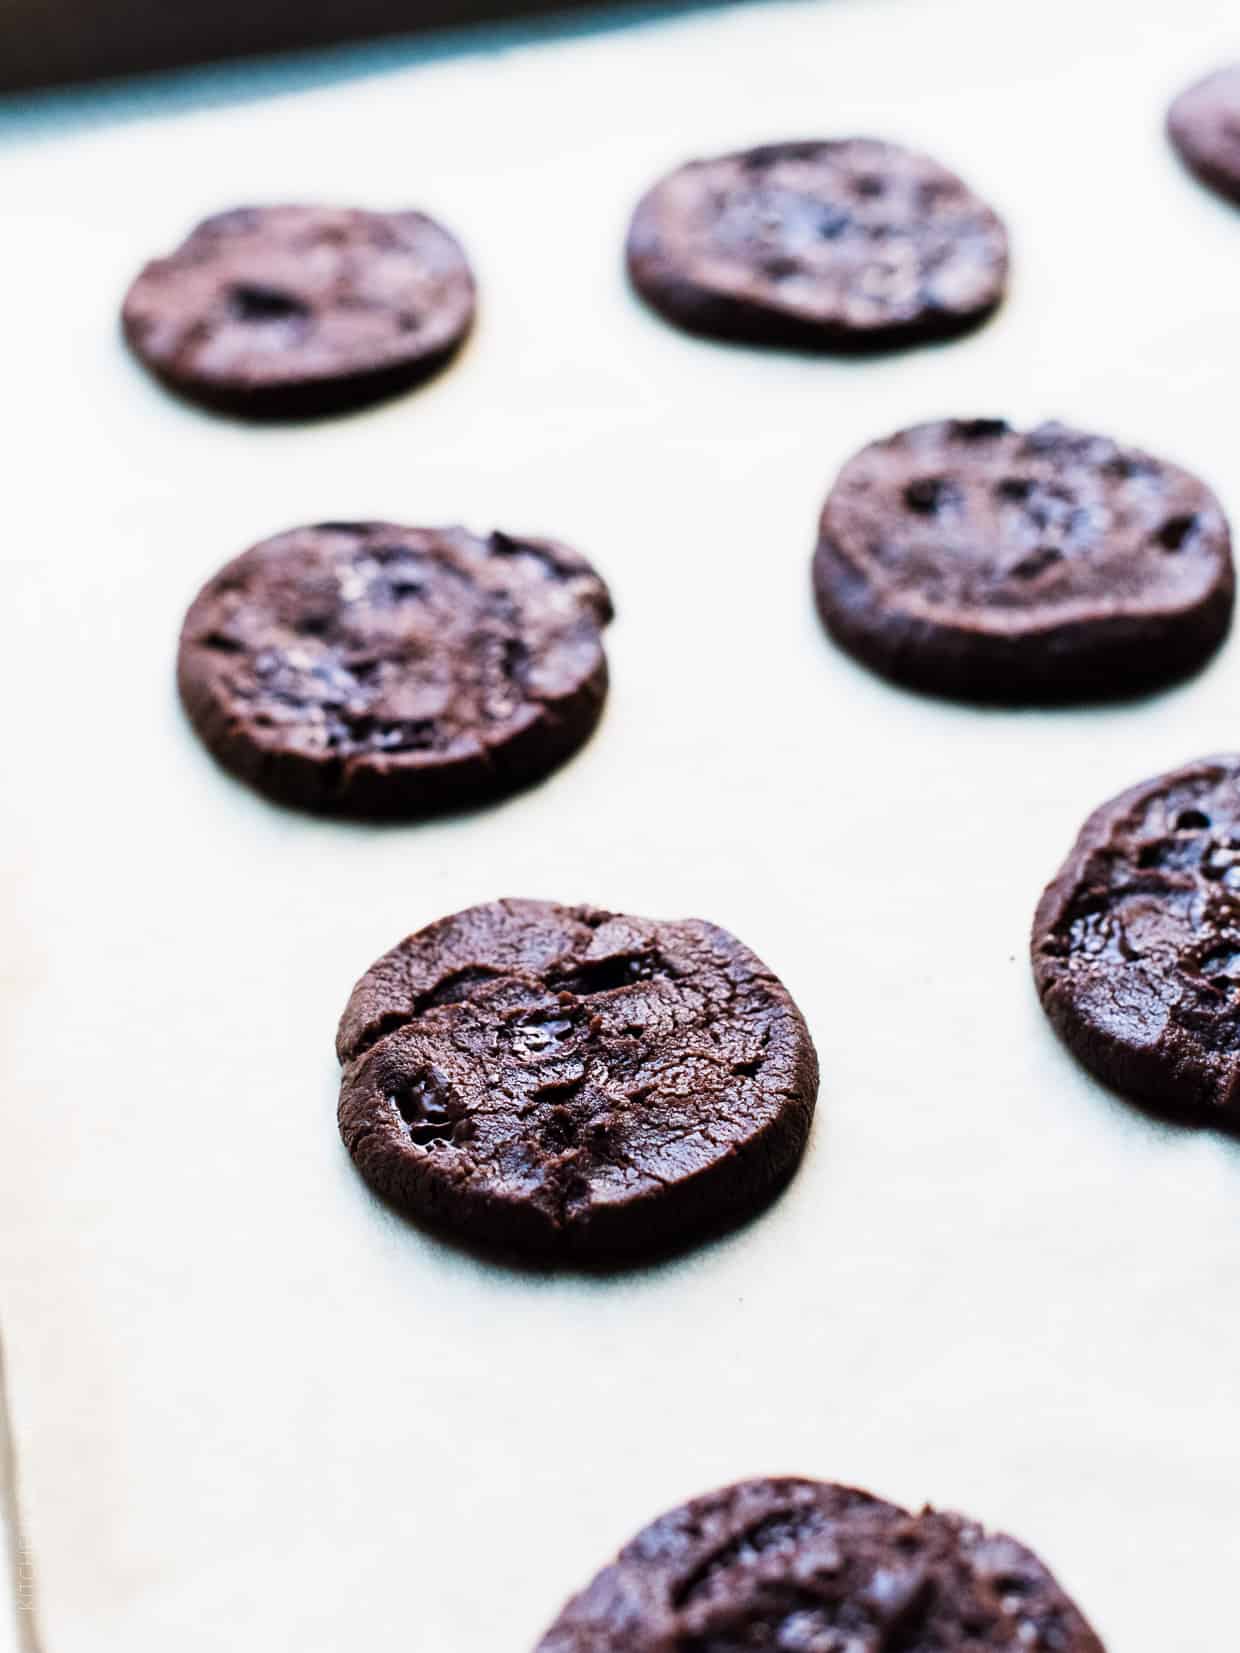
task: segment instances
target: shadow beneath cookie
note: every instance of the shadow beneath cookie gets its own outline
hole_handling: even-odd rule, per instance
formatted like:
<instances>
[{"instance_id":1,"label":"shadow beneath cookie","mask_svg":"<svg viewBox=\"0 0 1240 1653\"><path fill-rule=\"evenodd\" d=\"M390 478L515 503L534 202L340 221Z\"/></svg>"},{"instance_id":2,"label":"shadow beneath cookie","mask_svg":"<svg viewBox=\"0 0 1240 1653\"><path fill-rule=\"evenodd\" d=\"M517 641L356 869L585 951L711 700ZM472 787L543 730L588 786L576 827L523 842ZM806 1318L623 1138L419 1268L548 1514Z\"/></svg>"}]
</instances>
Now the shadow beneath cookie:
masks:
<instances>
[{"instance_id":1,"label":"shadow beneath cookie","mask_svg":"<svg viewBox=\"0 0 1240 1653\"><path fill-rule=\"evenodd\" d=\"M906 657L897 661L873 659L822 624L823 644L834 657L842 658L861 681L867 679L925 702L952 705L966 711L999 716L1023 713L1068 715L1093 711L1139 709L1164 695L1188 686L1215 664L1229 634L1225 631L1190 658L1151 664L1148 645L1122 646L1086 679L1047 675L1045 682L1029 681L1026 665L1011 679L998 662L979 677L962 664L944 666L942 660L910 661Z\"/></svg>"},{"instance_id":2,"label":"shadow beneath cookie","mask_svg":"<svg viewBox=\"0 0 1240 1653\"><path fill-rule=\"evenodd\" d=\"M986 327L1002 310L1001 300L968 314L929 312L915 320L866 330L850 329L844 324L826 330L821 322L804 320L775 311L733 302L702 291L690 300L668 303L654 292L644 291L640 278L629 271L629 290L638 307L658 324L702 345L720 347L729 352L748 352L807 361L854 363L906 358L912 354L949 348Z\"/></svg>"},{"instance_id":3,"label":"shadow beneath cookie","mask_svg":"<svg viewBox=\"0 0 1240 1653\"><path fill-rule=\"evenodd\" d=\"M1179 1109L1165 1099L1155 1100L1139 1097L1119 1089L1092 1070L1085 1069L1109 1109L1121 1110L1130 1115L1134 1114L1156 1128L1162 1135L1207 1134L1220 1139L1240 1149L1240 1118L1234 1120L1190 1109Z\"/></svg>"},{"instance_id":4,"label":"shadow beneath cookie","mask_svg":"<svg viewBox=\"0 0 1240 1653\"><path fill-rule=\"evenodd\" d=\"M216 790L222 776L234 797L254 803L287 820L327 827L341 827L374 834L412 831L423 825L464 825L503 809L508 804L536 795L543 787L551 785L599 736L608 715L605 694L591 727L582 737L573 732L571 743L557 740L551 753L545 753L525 772L481 770L467 795L432 798L415 809L408 805L369 809L345 808L331 800L297 801L255 781L219 759L200 738L178 701L186 741L204 767L204 785Z\"/></svg>"},{"instance_id":5,"label":"shadow beneath cookie","mask_svg":"<svg viewBox=\"0 0 1240 1653\"><path fill-rule=\"evenodd\" d=\"M1154 1128L1160 1136L1173 1137L1188 1134L1207 1134L1240 1150L1240 1115L1232 1117L1194 1105L1185 1106L1161 1092L1158 1096L1122 1088L1093 1064L1083 1059L1058 1032L1053 1023L1046 1021L1046 1031L1052 1039L1062 1061L1077 1075L1084 1075L1090 1083L1091 1092L1108 1113L1127 1122L1135 1118Z\"/></svg>"},{"instance_id":6,"label":"shadow beneath cookie","mask_svg":"<svg viewBox=\"0 0 1240 1653\"><path fill-rule=\"evenodd\" d=\"M171 398L179 409L217 424L238 426L254 431L321 427L374 412L430 390L431 386L445 380L469 358L472 333L451 346L425 358L416 364L344 375L316 383L259 385L247 390L216 389L205 383L194 385L153 369L130 355L134 377L155 395Z\"/></svg>"},{"instance_id":7,"label":"shadow beneath cookie","mask_svg":"<svg viewBox=\"0 0 1240 1653\"><path fill-rule=\"evenodd\" d=\"M780 1181L747 1207L711 1217L673 1238L612 1252L558 1255L547 1251L526 1251L452 1231L425 1220L364 1182L366 1194L412 1235L447 1254L468 1258L482 1267L534 1279L620 1281L674 1267L696 1253L705 1252L735 1236L739 1237L773 1209L788 1189L797 1172L795 1165Z\"/></svg>"}]
</instances>

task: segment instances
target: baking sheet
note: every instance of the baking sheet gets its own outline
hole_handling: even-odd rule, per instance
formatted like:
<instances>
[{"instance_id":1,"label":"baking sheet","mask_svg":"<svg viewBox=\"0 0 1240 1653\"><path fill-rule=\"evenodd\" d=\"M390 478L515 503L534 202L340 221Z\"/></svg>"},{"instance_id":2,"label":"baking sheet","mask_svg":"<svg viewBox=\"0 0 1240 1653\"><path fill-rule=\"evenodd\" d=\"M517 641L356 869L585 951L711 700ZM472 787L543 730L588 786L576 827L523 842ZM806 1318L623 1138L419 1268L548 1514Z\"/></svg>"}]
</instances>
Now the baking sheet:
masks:
<instances>
[{"instance_id":1,"label":"baking sheet","mask_svg":"<svg viewBox=\"0 0 1240 1653\"><path fill-rule=\"evenodd\" d=\"M1068 417L1188 462L1240 513L1234 411L1240 218L1179 173L1159 132L1167 96L1238 45L1232 4L838 0L599 28L511 50L375 57L338 80L269 71L0 115L0 193L6 237L6 870L14 887L0 1158L0 1314L45 1653L381 1648L468 1653L527 1648L560 1605L640 1522L694 1492L748 1473L800 1471L967 1509L1037 1546L1122 1653L1214 1653L1235 1640L1240 1145L1143 1120L1088 1080L1055 1044L1032 995L1024 947L1033 903L1089 807L1137 777L1240 739L1240 639L1193 683L1130 708L1008 715L922 701L869 677L826 644L809 605L807 566L821 493L854 447L901 424L946 413ZM379 1209L336 1138L333 1026L355 976L396 938L444 912L504 893L719 920L761 953L800 999L821 1053L823 1084L812 1148L788 1195L750 1228L677 1261L604 1279L521 1271L475 1260ZM171 689L176 627L199 581L248 542L301 520L382 516L556 533L590 553L616 592L609 713L589 750L541 788L478 815L388 830L318 822L267 806L218 773L186 730ZM617 256L630 202L656 173L688 154L784 136L861 131L919 143L963 170L1011 221L1016 282L999 319L964 343L870 363L834 363L691 342L627 295ZM481 326L457 367L418 395L312 428L247 430L174 405L125 360L115 310L132 268L214 207L288 197L427 207L464 237L482 278Z\"/></svg>"}]
</instances>

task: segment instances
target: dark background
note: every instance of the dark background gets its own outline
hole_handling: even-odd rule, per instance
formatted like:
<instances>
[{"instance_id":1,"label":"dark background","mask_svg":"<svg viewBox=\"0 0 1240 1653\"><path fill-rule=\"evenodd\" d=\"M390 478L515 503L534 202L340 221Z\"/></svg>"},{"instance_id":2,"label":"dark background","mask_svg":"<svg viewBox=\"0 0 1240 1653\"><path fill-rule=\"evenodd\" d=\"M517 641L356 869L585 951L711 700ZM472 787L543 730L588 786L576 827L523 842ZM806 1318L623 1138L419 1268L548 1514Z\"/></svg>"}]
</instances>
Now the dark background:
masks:
<instances>
[{"instance_id":1,"label":"dark background","mask_svg":"<svg viewBox=\"0 0 1240 1653\"><path fill-rule=\"evenodd\" d=\"M574 9L574 0L83 0L81 0L0 0L0 91L96 79L298 47L311 47L432 28L449 28L487 20Z\"/></svg>"}]
</instances>

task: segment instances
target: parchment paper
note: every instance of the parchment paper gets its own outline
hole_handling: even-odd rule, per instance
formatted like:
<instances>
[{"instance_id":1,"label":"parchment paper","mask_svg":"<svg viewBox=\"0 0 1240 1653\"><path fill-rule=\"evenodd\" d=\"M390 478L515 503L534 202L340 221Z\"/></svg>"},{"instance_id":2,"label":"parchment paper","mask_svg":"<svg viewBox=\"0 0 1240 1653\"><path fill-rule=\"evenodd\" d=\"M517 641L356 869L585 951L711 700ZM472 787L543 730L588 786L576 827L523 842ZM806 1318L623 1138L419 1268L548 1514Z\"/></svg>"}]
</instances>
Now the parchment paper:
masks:
<instances>
[{"instance_id":1,"label":"parchment paper","mask_svg":"<svg viewBox=\"0 0 1240 1653\"><path fill-rule=\"evenodd\" d=\"M354 60L352 73L258 72L3 115L5 467L5 868L15 888L0 1155L0 1313L46 1653L341 1652L518 1653L635 1527L684 1496L748 1473L800 1471L974 1512L1041 1550L1119 1653L1214 1653L1237 1644L1240 1146L1142 1120L1084 1076L1054 1042L1030 988L1025 935L1034 903L1089 808L1135 778L1240 740L1240 638L1191 686L1111 711L1003 714L937 704L883 685L832 650L811 611L807 570L819 500L844 457L874 435L942 413L1058 416L1138 442L1198 469L1236 514L1239 218L1180 172L1160 136L1163 105L1183 81L1240 48L1231 0L1039 1L843 0L723 11L456 57L412 48ZM397 937L449 910L503 893L589 900L651 915L703 914L735 930L786 979L815 1032L824 1074L813 1148L785 1199L749 1228L677 1262L600 1280L481 1263L380 1210L335 1135L334 1024L354 978ZM313 821L257 801L212 767L176 708L171 668L182 609L212 569L256 538L303 520L381 516L555 533L590 553L616 592L610 709L590 749L540 789L476 816L382 831ZM967 342L870 363L840 363L694 343L648 315L626 291L617 254L631 203L652 177L687 156L765 139L859 132L912 141L962 169L1011 221L1016 282L999 319ZM365 414L299 429L249 430L176 406L125 359L114 324L130 273L211 208L301 198L427 207L464 237L483 283L480 329L458 367L427 390Z\"/></svg>"}]
</instances>

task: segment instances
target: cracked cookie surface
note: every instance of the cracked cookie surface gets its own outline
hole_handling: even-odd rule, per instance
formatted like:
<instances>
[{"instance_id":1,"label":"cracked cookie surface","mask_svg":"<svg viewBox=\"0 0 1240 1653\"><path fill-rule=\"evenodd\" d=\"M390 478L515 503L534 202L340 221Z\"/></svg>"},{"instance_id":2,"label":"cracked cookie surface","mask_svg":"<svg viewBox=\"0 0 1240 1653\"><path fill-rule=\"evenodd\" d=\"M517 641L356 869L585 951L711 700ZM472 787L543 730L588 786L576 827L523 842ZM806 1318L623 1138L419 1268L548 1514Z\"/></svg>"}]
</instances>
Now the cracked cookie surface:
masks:
<instances>
[{"instance_id":1,"label":"cracked cookie surface","mask_svg":"<svg viewBox=\"0 0 1240 1653\"><path fill-rule=\"evenodd\" d=\"M1131 788L1093 813L1063 867L1042 896L1033 925L1032 956L1037 988L1049 1018L1072 1052L1104 1082L1161 1114L1240 1127L1240 755L1202 759Z\"/></svg>"},{"instance_id":2,"label":"cracked cookie surface","mask_svg":"<svg viewBox=\"0 0 1240 1653\"><path fill-rule=\"evenodd\" d=\"M852 1488L792 1478L747 1481L706 1495L662 1516L636 1536L564 1611L538 1644L538 1653L782 1653L1103 1653L1099 1639L1038 1558L1017 1542L959 1516L927 1509L914 1514Z\"/></svg>"},{"instance_id":3,"label":"cracked cookie surface","mask_svg":"<svg viewBox=\"0 0 1240 1653\"><path fill-rule=\"evenodd\" d=\"M585 742L600 717L608 680L600 633L612 613L607 588L583 557L556 542L379 523L337 523L296 529L260 543L224 567L199 594L185 620L177 660L182 699L200 736L222 765L270 796L301 807L362 815L413 816L496 798L549 772Z\"/></svg>"},{"instance_id":4,"label":"cracked cookie surface","mask_svg":"<svg viewBox=\"0 0 1240 1653\"><path fill-rule=\"evenodd\" d=\"M256 418L304 417L355 407L412 385L436 371L453 354L471 328L476 286L464 253L450 233L422 213L298 206L240 208L207 218L171 254L148 263L132 284L122 307L122 331L135 354L168 388L215 409Z\"/></svg>"},{"instance_id":5,"label":"cracked cookie surface","mask_svg":"<svg viewBox=\"0 0 1240 1653\"><path fill-rule=\"evenodd\" d=\"M663 316L694 332L750 342L829 350L874 350L946 337L976 325L998 305L1006 288L1008 240L1000 219L957 176L928 157L875 139L779 143L683 165L656 184L638 204L628 233L627 263L635 288Z\"/></svg>"},{"instance_id":6,"label":"cracked cookie surface","mask_svg":"<svg viewBox=\"0 0 1240 1653\"><path fill-rule=\"evenodd\" d=\"M1240 205L1240 62L1222 68L1182 91L1168 110L1167 127L1171 142L1186 165L1204 183L1225 198Z\"/></svg>"},{"instance_id":7,"label":"cracked cookie surface","mask_svg":"<svg viewBox=\"0 0 1240 1653\"><path fill-rule=\"evenodd\" d=\"M997 419L944 420L911 428L865 447L844 466L824 505L812 574L822 621L834 639L864 664L900 683L934 693L1008 703L1103 699L1152 689L1193 672L1219 646L1231 622L1234 582L1228 524L1213 493L1192 474L1138 450L1052 422L1022 432Z\"/></svg>"},{"instance_id":8,"label":"cracked cookie surface","mask_svg":"<svg viewBox=\"0 0 1240 1653\"><path fill-rule=\"evenodd\" d=\"M748 949L723 930L698 920L660 922L531 900L503 900L468 909L429 926L392 949L358 982L340 1023L336 1049L344 1068L339 1108L340 1132L359 1170L376 1191L420 1220L485 1244L580 1259L660 1249L751 1214L788 1179L805 1145L817 1091L817 1062L805 1023L786 990Z\"/></svg>"}]
</instances>

